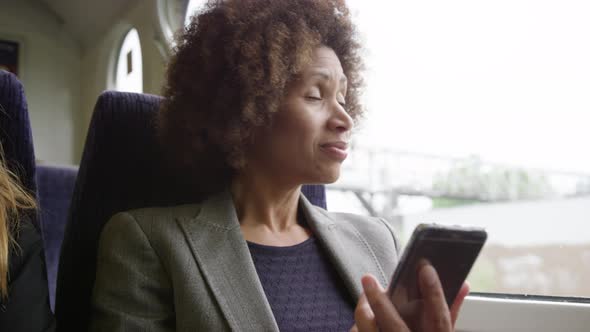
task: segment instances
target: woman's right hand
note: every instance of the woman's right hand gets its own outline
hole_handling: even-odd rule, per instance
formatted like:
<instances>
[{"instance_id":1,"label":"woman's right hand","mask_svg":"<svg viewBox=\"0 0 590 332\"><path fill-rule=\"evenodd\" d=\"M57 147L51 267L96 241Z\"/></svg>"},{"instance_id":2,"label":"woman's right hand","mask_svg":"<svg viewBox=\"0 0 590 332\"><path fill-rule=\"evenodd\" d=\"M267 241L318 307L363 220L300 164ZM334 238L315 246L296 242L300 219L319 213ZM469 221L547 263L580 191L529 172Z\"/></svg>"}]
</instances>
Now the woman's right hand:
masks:
<instances>
[{"instance_id":1,"label":"woman's right hand","mask_svg":"<svg viewBox=\"0 0 590 332\"><path fill-rule=\"evenodd\" d=\"M367 332L378 331L382 332L395 331L402 331L445 332L452 331L463 301L470 290L465 282L449 311L442 287L435 269L429 264L425 264L419 270L419 285L423 300L423 308L422 313L417 322L405 322L388 297L387 293L371 275L367 275L362 278L364 292L357 305L355 312L355 323L350 332Z\"/></svg>"}]
</instances>

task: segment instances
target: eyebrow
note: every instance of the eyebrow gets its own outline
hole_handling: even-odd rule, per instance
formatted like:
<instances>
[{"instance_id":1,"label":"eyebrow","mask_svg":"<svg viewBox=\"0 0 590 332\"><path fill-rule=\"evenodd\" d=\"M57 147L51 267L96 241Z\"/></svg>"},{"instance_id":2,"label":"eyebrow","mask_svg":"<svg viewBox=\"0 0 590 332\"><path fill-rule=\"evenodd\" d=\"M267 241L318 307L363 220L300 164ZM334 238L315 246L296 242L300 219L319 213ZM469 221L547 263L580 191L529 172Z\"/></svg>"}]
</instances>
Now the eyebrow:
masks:
<instances>
[{"instance_id":1,"label":"eyebrow","mask_svg":"<svg viewBox=\"0 0 590 332\"><path fill-rule=\"evenodd\" d=\"M318 76L324 79L325 80L329 80L331 79L331 75L330 75L324 71L314 71L311 76L312 77ZM347 77L344 75L342 75L340 79L340 82L343 83L347 83Z\"/></svg>"}]
</instances>

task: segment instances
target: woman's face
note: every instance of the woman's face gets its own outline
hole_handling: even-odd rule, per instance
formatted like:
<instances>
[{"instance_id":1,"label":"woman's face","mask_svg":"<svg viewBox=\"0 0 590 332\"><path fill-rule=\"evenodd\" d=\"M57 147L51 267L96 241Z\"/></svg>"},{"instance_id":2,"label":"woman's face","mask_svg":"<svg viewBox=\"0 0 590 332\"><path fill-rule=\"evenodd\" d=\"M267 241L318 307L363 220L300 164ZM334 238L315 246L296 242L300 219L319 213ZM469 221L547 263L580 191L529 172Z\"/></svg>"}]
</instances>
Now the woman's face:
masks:
<instances>
[{"instance_id":1,"label":"woman's face","mask_svg":"<svg viewBox=\"0 0 590 332\"><path fill-rule=\"evenodd\" d=\"M275 115L271 126L262 130L256 138L254 147L248 156L248 169L275 177L274 181L280 181L286 184L331 183L338 179L342 162L346 160L350 134L354 122L345 110L345 98L347 90L347 80L339 60L332 49L325 47L319 47L314 52L312 60L288 86L279 111Z\"/></svg>"}]
</instances>

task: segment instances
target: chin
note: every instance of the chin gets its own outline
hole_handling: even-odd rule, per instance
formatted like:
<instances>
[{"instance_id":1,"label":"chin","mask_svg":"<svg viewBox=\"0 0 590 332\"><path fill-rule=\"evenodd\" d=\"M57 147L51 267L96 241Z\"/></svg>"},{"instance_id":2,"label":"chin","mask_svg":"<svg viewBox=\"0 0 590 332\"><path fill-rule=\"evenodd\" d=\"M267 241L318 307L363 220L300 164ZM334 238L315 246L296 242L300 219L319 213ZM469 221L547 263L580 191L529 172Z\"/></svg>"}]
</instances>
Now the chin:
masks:
<instances>
[{"instance_id":1,"label":"chin","mask_svg":"<svg viewBox=\"0 0 590 332\"><path fill-rule=\"evenodd\" d=\"M339 179L340 175L340 170L339 168L336 170L330 170L320 175L314 183L323 184L330 184L335 182Z\"/></svg>"}]
</instances>

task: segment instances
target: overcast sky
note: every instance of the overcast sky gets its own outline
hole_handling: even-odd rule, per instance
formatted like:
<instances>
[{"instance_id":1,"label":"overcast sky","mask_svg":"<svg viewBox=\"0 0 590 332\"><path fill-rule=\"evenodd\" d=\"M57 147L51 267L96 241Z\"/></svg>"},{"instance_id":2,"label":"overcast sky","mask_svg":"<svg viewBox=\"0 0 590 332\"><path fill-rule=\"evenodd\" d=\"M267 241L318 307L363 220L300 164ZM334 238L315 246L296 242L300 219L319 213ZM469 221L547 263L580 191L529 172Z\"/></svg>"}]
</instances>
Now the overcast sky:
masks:
<instances>
[{"instance_id":1,"label":"overcast sky","mask_svg":"<svg viewBox=\"0 0 590 332\"><path fill-rule=\"evenodd\" d=\"M357 139L365 145L459 157L477 154L485 160L523 166L590 173L590 97L590 1L576 0L531 1L519 0L471 1L385 1L349 0L364 41L368 68L365 102L369 112Z\"/></svg>"}]
</instances>

